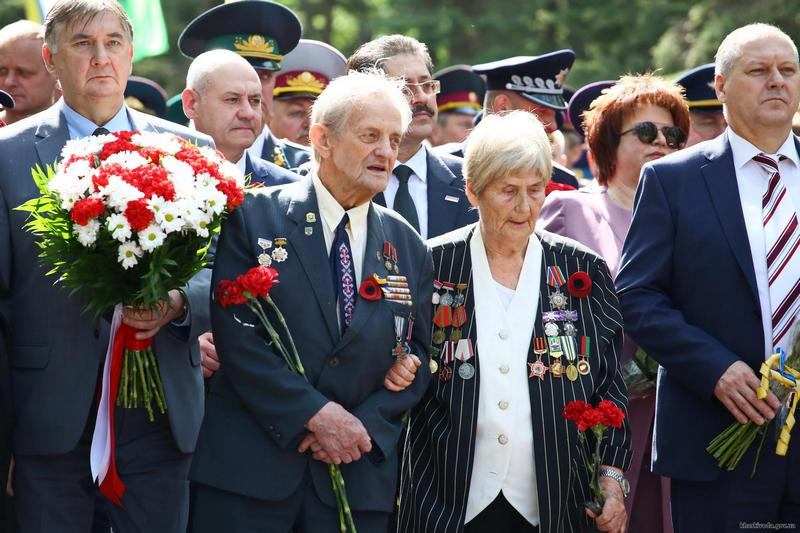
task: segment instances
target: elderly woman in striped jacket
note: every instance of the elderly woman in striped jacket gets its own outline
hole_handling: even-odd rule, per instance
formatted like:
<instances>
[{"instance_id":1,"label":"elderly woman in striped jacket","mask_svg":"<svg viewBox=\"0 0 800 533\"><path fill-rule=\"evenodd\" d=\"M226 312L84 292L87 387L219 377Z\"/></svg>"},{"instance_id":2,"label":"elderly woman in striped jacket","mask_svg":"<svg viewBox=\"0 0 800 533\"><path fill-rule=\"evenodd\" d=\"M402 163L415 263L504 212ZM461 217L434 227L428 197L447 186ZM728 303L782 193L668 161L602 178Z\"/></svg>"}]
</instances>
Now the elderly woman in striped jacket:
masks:
<instances>
[{"instance_id":1,"label":"elderly woman in striped jacket","mask_svg":"<svg viewBox=\"0 0 800 533\"><path fill-rule=\"evenodd\" d=\"M585 510L582 502L592 499L575 426L561 416L566 403L581 399L594 405L605 398L625 410L628 398L617 364L623 338L621 314L612 279L602 258L576 242L534 229L552 167L549 144L541 123L530 113L516 111L503 116L489 115L472 132L464 166L467 196L480 213L480 222L429 241L434 257L435 287L430 370L435 374L429 389L410 417L401 475L399 531L420 533L529 532L570 532L593 526L602 531L622 532L625 524L624 493L627 484L622 474L631 459L629 427L609 428L601 449L602 466L600 481L606 502L599 517Z\"/></svg>"}]
</instances>

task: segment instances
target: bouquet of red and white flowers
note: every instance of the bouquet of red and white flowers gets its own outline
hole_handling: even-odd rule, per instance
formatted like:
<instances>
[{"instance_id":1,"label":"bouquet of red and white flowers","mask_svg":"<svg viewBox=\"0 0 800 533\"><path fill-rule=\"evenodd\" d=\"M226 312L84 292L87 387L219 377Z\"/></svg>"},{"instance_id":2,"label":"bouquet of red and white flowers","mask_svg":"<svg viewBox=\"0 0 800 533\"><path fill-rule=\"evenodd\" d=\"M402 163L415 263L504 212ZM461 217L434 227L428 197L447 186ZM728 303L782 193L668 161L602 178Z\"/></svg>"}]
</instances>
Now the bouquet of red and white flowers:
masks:
<instances>
[{"instance_id":1,"label":"bouquet of red and white flowers","mask_svg":"<svg viewBox=\"0 0 800 533\"><path fill-rule=\"evenodd\" d=\"M80 292L88 310L99 316L112 310L119 316L123 304L153 310L168 298L169 291L183 286L206 265L206 253L213 233L218 231L223 215L240 204L244 197L244 180L237 168L211 147L198 147L175 135L166 133L123 131L66 142L58 166L32 169L33 178L41 195L16 209L31 213L26 228L39 238L40 257L63 286ZM117 382L116 404L127 407L146 407L152 420L154 403L162 413L167 409L154 355L148 342L136 341L132 329L123 324L111 334L126 340L119 347L124 353L124 360L111 365L111 383Z\"/></svg>"}]
</instances>

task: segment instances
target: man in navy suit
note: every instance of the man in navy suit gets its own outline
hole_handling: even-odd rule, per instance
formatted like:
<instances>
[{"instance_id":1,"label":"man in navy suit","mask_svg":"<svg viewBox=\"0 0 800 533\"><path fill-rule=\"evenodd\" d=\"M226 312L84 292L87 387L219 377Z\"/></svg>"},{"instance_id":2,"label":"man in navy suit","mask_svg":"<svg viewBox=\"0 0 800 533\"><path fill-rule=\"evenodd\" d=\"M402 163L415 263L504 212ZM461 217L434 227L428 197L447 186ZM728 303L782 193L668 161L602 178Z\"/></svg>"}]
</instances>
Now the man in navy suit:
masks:
<instances>
[{"instance_id":1,"label":"man in navy suit","mask_svg":"<svg viewBox=\"0 0 800 533\"><path fill-rule=\"evenodd\" d=\"M437 118L436 96L441 84L432 77L432 61L426 46L412 37L390 34L361 45L348 60L348 70L362 71L378 66L391 76L404 78L406 82L405 92L412 112L412 122L402 139L396 164L385 191L376 196L375 201L402 214L424 239L432 238L477 221L477 211L471 208L464 191L461 159L436 153L422 143L433 131Z\"/></svg>"},{"instance_id":2,"label":"man in navy suit","mask_svg":"<svg viewBox=\"0 0 800 533\"><path fill-rule=\"evenodd\" d=\"M259 264L273 266L281 277L269 294L286 319L308 379L295 375L265 337L257 317L244 306L221 307L212 302L212 324L221 367L212 379L201 434L190 477L197 487L192 520L193 532L310 531L338 531L339 520L327 464L340 464L357 531L386 533L395 499L402 414L419 401L430 379L430 372L419 372L412 385L400 393L383 388L384 377L395 361L393 348L407 340L409 349L426 369L430 331L433 266L431 256L418 234L398 215L369 201L386 186L403 132L412 117L399 85L376 74L352 73L334 80L315 102L310 133L316 163L308 178L285 186L263 189L247 196L244 203L223 225L214 267L213 287ZM391 276L399 292L386 291L376 299L358 294L363 279Z\"/></svg>"},{"instance_id":3,"label":"man in navy suit","mask_svg":"<svg viewBox=\"0 0 800 533\"><path fill-rule=\"evenodd\" d=\"M660 363L653 451L653 472L672 478L672 509L674 528L679 532L739 531L743 523L800 523L800 449L795 435L784 458L775 454L775 423L768 426L756 473L751 479L756 441L734 471L721 470L706 449L710 441L732 422L763 424L772 420L780 401L771 393L763 400L756 399L760 366L777 346L788 350L791 340L784 327L797 317L798 253L785 248L783 274L773 275L771 226L762 210L780 204L780 214L796 224L800 202L800 144L791 131L792 116L800 103L800 78L797 48L788 36L773 26L754 24L733 31L721 43L715 59L715 88L730 127L720 136L646 165L637 192L632 224L625 243L617 284L627 330L633 339ZM773 193L783 188L782 201L773 203ZM788 290L774 282L788 280ZM774 163L767 172L766 158Z\"/></svg>"}]
</instances>

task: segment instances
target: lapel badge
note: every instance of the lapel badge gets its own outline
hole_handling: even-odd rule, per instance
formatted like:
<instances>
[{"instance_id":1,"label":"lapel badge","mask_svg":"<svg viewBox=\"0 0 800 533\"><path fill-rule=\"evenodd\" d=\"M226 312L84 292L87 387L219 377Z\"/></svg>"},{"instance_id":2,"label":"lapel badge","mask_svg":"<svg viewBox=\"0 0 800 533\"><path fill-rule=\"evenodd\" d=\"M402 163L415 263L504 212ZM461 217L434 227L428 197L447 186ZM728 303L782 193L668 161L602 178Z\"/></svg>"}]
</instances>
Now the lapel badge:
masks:
<instances>
[{"instance_id":1,"label":"lapel badge","mask_svg":"<svg viewBox=\"0 0 800 533\"><path fill-rule=\"evenodd\" d=\"M257 243L260 248L265 251L272 247L273 243L271 240L266 239L262 238L258 238L258 239Z\"/></svg>"},{"instance_id":2,"label":"lapel badge","mask_svg":"<svg viewBox=\"0 0 800 533\"><path fill-rule=\"evenodd\" d=\"M316 216L314 212L310 212L306 213L305 219L307 223L312 223L316 222Z\"/></svg>"},{"instance_id":3,"label":"lapel badge","mask_svg":"<svg viewBox=\"0 0 800 533\"><path fill-rule=\"evenodd\" d=\"M307 236L311 236L313 233L313 227L311 226L306 226L304 229L304 234Z\"/></svg>"},{"instance_id":4,"label":"lapel badge","mask_svg":"<svg viewBox=\"0 0 800 533\"><path fill-rule=\"evenodd\" d=\"M456 196L449 195L445 195L445 201L456 203L460 202L459 201L459 198Z\"/></svg>"},{"instance_id":5,"label":"lapel badge","mask_svg":"<svg viewBox=\"0 0 800 533\"><path fill-rule=\"evenodd\" d=\"M272 264L272 259L270 255L266 253L261 253L258 257L258 261L259 265L263 266L268 267Z\"/></svg>"},{"instance_id":6,"label":"lapel badge","mask_svg":"<svg viewBox=\"0 0 800 533\"><path fill-rule=\"evenodd\" d=\"M276 247L272 251L271 255L273 260L279 263L285 262L288 258L288 252L284 247L288 242L286 238L281 237L274 239L274 243Z\"/></svg>"},{"instance_id":7,"label":"lapel badge","mask_svg":"<svg viewBox=\"0 0 800 533\"><path fill-rule=\"evenodd\" d=\"M551 375L556 378L561 378L563 373L563 366L559 359L558 359L551 363L550 368Z\"/></svg>"}]
</instances>

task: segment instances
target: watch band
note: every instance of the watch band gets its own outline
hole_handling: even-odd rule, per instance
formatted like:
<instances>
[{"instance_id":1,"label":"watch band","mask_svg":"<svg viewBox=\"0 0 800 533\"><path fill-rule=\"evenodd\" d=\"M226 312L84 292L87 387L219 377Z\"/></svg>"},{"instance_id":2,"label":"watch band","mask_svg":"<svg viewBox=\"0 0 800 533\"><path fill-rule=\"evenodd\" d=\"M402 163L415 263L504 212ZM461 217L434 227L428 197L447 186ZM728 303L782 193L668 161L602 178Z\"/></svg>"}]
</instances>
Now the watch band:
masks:
<instances>
[{"instance_id":1,"label":"watch band","mask_svg":"<svg viewBox=\"0 0 800 533\"><path fill-rule=\"evenodd\" d=\"M598 476L604 477L608 477L615 480L619 483L623 493L624 497L627 497L630 490L630 486L626 478L620 473L615 470L608 468L601 468L598 473Z\"/></svg>"}]
</instances>

